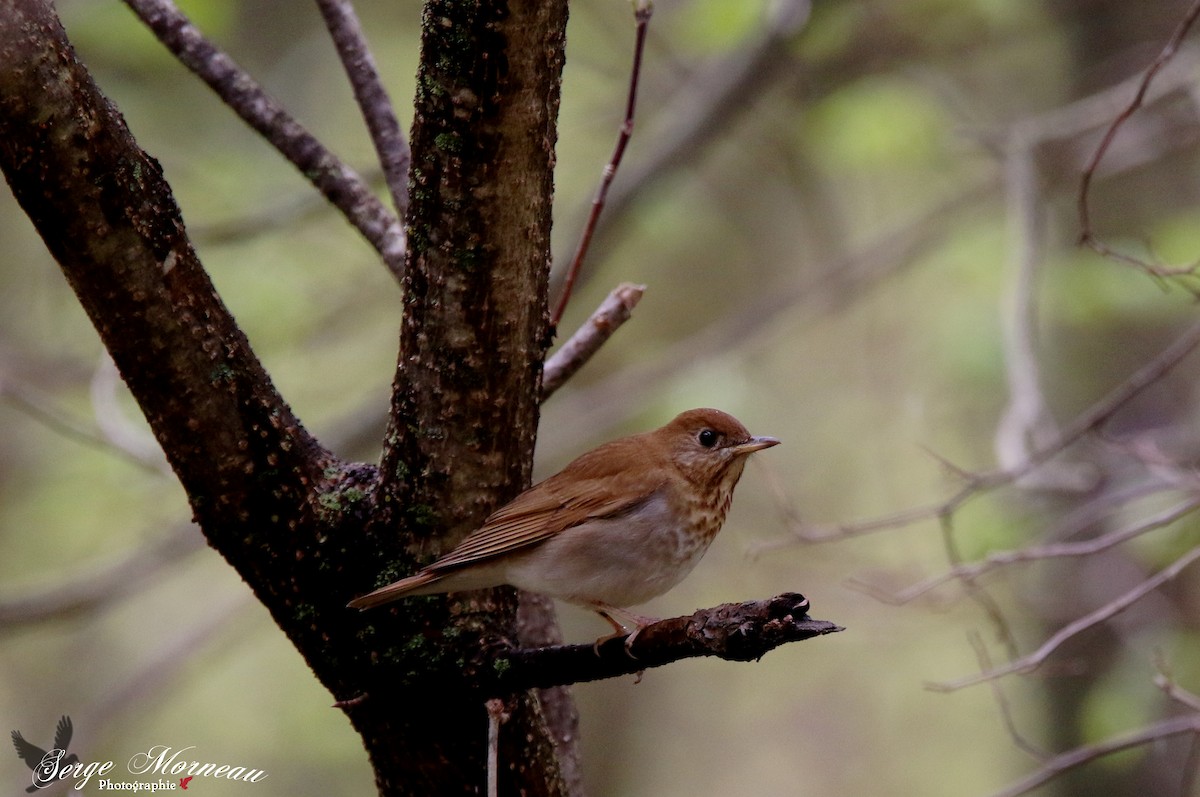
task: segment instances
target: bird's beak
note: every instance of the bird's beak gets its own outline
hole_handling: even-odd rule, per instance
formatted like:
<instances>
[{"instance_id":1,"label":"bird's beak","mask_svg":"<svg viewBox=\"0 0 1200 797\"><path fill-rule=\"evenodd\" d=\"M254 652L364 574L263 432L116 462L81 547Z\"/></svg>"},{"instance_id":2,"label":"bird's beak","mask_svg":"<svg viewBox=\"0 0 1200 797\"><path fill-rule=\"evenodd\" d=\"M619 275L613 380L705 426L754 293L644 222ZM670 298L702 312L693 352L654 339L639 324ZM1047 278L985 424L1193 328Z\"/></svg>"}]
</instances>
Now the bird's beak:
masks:
<instances>
[{"instance_id":1,"label":"bird's beak","mask_svg":"<svg viewBox=\"0 0 1200 797\"><path fill-rule=\"evenodd\" d=\"M751 437L747 442L742 443L732 447L731 450L735 455L739 456L748 454L777 445L781 442L779 439L767 436Z\"/></svg>"}]
</instances>

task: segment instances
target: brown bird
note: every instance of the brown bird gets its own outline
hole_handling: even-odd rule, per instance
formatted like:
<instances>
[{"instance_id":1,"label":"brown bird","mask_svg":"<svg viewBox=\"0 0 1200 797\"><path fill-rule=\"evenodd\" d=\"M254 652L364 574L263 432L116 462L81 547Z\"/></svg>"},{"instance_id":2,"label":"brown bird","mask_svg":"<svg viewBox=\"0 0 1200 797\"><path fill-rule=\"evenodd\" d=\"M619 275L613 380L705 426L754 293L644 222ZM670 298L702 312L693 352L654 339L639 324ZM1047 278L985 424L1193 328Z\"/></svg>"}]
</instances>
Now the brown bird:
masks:
<instances>
[{"instance_id":1,"label":"brown bird","mask_svg":"<svg viewBox=\"0 0 1200 797\"><path fill-rule=\"evenodd\" d=\"M621 609L661 595L679 583L695 566L721 528L748 455L780 443L773 437L753 437L737 419L717 409L692 409L656 430L611 441L581 456L557 474L529 488L493 514L452 551L415 574L351 601L349 607L364 609L404 597L511 585L591 608L608 620L618 637L625 630L618 616L636 626L625 647L650 620Z\"/></svg>"}]
</instances>

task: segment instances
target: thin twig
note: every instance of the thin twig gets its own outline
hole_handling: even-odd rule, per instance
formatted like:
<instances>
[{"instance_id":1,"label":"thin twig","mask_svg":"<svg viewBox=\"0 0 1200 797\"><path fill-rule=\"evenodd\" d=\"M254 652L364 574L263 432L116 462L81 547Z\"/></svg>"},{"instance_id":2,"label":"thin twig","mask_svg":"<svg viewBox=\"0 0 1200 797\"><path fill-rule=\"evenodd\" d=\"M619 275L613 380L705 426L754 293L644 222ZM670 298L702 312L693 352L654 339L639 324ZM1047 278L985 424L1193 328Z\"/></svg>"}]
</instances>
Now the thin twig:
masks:
<instances>
[{"instance_id":1,"label":"thin twig","mask_svg":"<svg viewBox=\"0 0 1200 797\"><path fill-rule=\"evenodd\" d=\"M980 607L996 629L998 639L1002 642L1011 658L1017 656L1018 648L1016 640L999 604L973 577L968 576L960 579L969 598ZM954 535L953 513L949 511L939 516L939 523L942 533L943 545L951 566L958 567L964 563Z\"/></svg>"},{"instance_id":2,"label":"thin twig","mask_svg":"<svg viewBox=\"0 0 1200 797\"><path fill-rule=\"evenodd\" d=\"M1197 546L1142 583L1086 615L1063 627L1032 653L992 670L953 681L927 685L934 691L949 692L1014 673L1028 673L1037 669L1055 650L1072 637L1105 621L1125 610L1142 598L1176 576L1185 568L1200 558L1200 546Z\"/></svg>"},{"instance_id":3,"label":"thin twig","mask_svg":"<svg viewBox=\"0 0 1200 797\"><path fill-rule=\"evenodd\" d=\"M383 85L360 23L350 0L316 0L352 86L356 101L362 113L379 159L397 216L402 219L407 212L408 202L407 184L411 155L409 147L393 109L393 105Z\"/></svg>"},{"instance_id":4,"label":"thin twig","mask_svg":"<svg viewBox=\"0 0 1200 797\"><path fill-rule=\"evenodd\" d=\"M601 347L631 315L644 293L646 286L623 282L615 288L584 323L545 363L543 372L542 399L544 401L585 365Z\"/></svg>"},{"instance_id":5,"label":"thin twig","mask_svg":"<svg viewBox=\"0 0 1200 797\"><path fill-rule=\"evenodd\" d=\"M1175 680L1170 668L1162 652L1159 650L1155 652L1154 661L1155 667L1158 671L1154 679L1154 684L1170 698L1189 710L1200 714L1200 696L1179 686Z\"/></svg>"},{"instance_id":6,"label":"thin twig","mask_svg":"<svg viewBox=\"0 0 1200 797\"><path fill-rule=\"evenodd\" d=\"M498 770L500 725L508 718L504 701L499 698L493 698L486 701L486 707L488 718L486 778L488 797L498 797Z\"/></svg>"},{"instance_id":7,"label":"thin twig","mask_svg":"<svg viewBox=\"0 0 1200 797\"><path fill-rule=\"evenodd\" d=\"M1174 268L1155 265L1117 251L1096 236L1092 226L1090 203L1091 184L1100 163L1109 149L1119 130L1143 105L1150 86L1157 75L1174 57L1184 39L1200 14L1200 0L1195 0L1155 59L1143 75L1132 100L1113 120L1104 134L1095 152L1082 172L1077 201L1080 230L1079 243L1089 247L1101 255L1136 267L1155 277L1173 277L1194 275L1197 265Z\"/></svg>"},{"instance_id":8,"label":"thin twig","mask_svg":"<svg viewBox=\"0 0 1200 797\"><path fill-rule=\"evenodd\" d=\"M100 356L89 387L89 396L91 400L95 422L107 441L115 448L125 452L131 457L151 465L156 464L160 473L169 473L169 467L162 450L145 424L138 424L126 414L120 404L118 390L124 386L119 371L105 350Z\"/></svg>"},{"instance_id":9,"label":"thin twig","mask_svg":"<svg viewBox=\"0 0 1200 797\"><path fill-rule=\"evenodd\" d=\"M998 681L991 681L990 685L1005 727L1014 744L1019 748L1040 762L1046 761L1048 757L1046 753L1027 740L1019 731L1009 703L1001 685ZM980 666L980 670L985 672L991 670L993 666L985 644L978 632L972 631L967 634L971 645L975 652Z\"/></svg>"},{"instance_id":10,"label":"thin twig","mask_svg":"<svg viewBox=\"0 0 1200 797\"><path fill-rule=\"evenodd\" d=\"M1051 759L1028 776L995 793L990 797L1017 797L1033 790L1066 772L1113 753L1149 744L1159 740L1186 733L1200 733L1200 713L1170 718L1098 744L1082 746Z\"/></svg>"},{"instance_id":11,"label":"thin twig","mask_svg":"<svg viewBox=\"0 0 1200 797\"><path fill-rule=\"evenodd\" d=\"M1013 467L996 469L969 474L965 484L943 501L915 507L871 519L843 524L815 525L793 528L790 537L761 544L754 549L756 554L798 543L826 542L904 527L951 513L976 495L1008 485L1040 466L1101 426L1145 390L1159 381L1200 345L1200 322L1188 328L1157 355L1062 429L1058 437L1049 444L1031 451L1025 461Z\"/></svg>"},{"instance_id":12,"label":"thin twig","mask_svg":"<svg viewBox=\"0 0 1200 797\"><path fill-rule=\"evenodd\" d=\"M1166 527L1194 512L1200 505L1200 499L1191 498L1139 523L1091 539L1070 543L1055 543L995 552L980 561L956 565L945 572L922 581L898 593L884 593L873 585L853 579L846 584L889 604L898 605L906 604L949 582L964 578L975 579L998 568L1013 564L1039 561L1056 558L1089 556L1109 549L1151 531Z\"/></svg>"},{"instance_id":13,"label":"thin twig","mask_svg":"<svg viewBox=\"0 0 1200 797\"><path fill-rule=\"evenodd\" d=\"M52 431L76 442L120 457L148 472L163 475L166 471L165 462L160 452L148 459L143 456L143 452L130 450L114 444L108 435L95 429L57 404L53 398L33 388L0 376L0 398Z\"/></svg>"},{"instance_id":14,"label":"thin twig","mask_svg":"<svg viewBox=\"0 0 1200 797\"><path fill-rule=\"evenodd\" d=\"M124 0L127 4L169 50L189 69L208 84L227 105L292 163L335 206L381 255L387 267L399 279L403 271L405 240L400 220L382 204L359 175L342 162L296 120L229 56L207 39L170 0Z\"/></svg>"},{"instance_id":15,"label":"thin twig","mask_svg":"<svg viewBox=\"0 0 1200 797\"><path fill-rule=\"evenodd\" d=\"M646 0L639 0L635 7L636 34L634 54L625 109L625 114L612 155L604 168L601 181L593 200L590 213L564 281L560 296L550 320L551 330L556 330L564 314L604 206L611 185L621 161L633 130L637 94L648 25L652 12L652 4Z\"/></svg>"},{"instance_id":16,"label":"thin twig","mask_svg":"<svg viewBox=\"0 0 1200 797\"><path fill-rule=\"evenodd\" d=\"M49 585L24 587L15 594L0 596L0 633L38 623L63 619L98 610L146 587L157 577L189 555L205 547L204 536L193 525L180 523L160 538L132 547L111 560L89 565Z\"/></svg>"},{"instance_id":17,"label":"thin twig","mask_svg":"<svg viewBox=\"0 0 1200 797\"><path fill-rule=\"evenodd\" d=\"M613 187L607 199L605 216L596 233L593 245L603 247L606 231L615 229L634 209L636 200L652 185L677 172L694 169L704 158L705 151L717 143L746 116L759 109L758 100L784 81L798 81L806 72L797 66L791 44L807 24L811 10L811 0L782 0L771 5L772 10L746 44L726 57L714 59L690 76L683 86L666 99L657 116L666 121L666 127L654 136L653 149L633 163L626 165L621 182Z\"/></svg>"}]
</instances>

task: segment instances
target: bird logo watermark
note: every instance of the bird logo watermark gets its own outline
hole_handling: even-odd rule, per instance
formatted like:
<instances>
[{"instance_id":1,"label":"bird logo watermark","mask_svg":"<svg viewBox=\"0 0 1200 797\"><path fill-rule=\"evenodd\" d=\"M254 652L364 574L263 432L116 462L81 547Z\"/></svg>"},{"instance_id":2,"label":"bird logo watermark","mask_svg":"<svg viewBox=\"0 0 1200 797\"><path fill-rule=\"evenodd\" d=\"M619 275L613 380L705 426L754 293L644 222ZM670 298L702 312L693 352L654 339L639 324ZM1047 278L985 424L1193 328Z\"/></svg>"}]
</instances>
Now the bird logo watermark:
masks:
<instances>
[{"instance_id":1,"label":"bird logo watermark","mask_svg":"<svg viewBox=\"0 0 1200 797\"><path fill-rule=\"evenodd\" d=\"M175 748L167 745L154 745L130 758L126 766L130 775L158 776L158 780L114 780L107 777L116 766L112 760L83 763L76 754L67 752L74 729L70 718L65 715L59 719L52 749L45 750L27 741L19 730L13 730L11 736L18 756L32 770L32 783L25 790L31 794L62 781L72 781L75 790L83 790L95 776L97 787L103 790L159 791L166 790L188 790L195 778L210 778L255 784L269 776L265 770L243 766L191 760L185 756L196 747Z\"/></svg>"},{"instance_id":2,"label":"bird logo watermark","mask_svg":"<svg viewBox=\"0 0 1200 797\"><path fill-rule=\"evenodd\" d=\"M26 788L26 792L33 793L52 784L59 779L64 769L70 771L79 766L79 758L73 753L68 755L67 751L73 734L73 725L69 716L63 715L60 719L56 729L53 746L50 750L44 750L26 740L19 730L12 730L11 735L17 755L33 772L31 785Z\"/></svg>"}]
</instances>

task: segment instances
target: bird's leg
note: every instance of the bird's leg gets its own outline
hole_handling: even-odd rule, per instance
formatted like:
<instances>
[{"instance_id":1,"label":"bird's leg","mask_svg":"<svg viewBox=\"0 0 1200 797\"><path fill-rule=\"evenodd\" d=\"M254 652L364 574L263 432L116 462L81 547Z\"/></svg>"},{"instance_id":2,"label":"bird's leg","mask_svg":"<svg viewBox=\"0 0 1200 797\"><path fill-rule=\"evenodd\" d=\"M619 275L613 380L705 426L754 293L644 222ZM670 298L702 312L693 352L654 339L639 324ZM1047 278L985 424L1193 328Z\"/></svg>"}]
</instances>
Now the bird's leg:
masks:
<instances>
[{"instance_id":1,"label":"bird's leg","mask_svg":"<svg viewBox=\"0 0 1200 797\"><path fill-rule=\"evenodd\" d=\"M589 606L608 622L614 628L614 633L598 638L593 646L594 652L599 656L599 647L607 641L624 636L627 636L624 646L627 655L631 658L637 658L632 652L632 644L643 628L658 621L658 619L644 616L601 602L592 602ZM632 625L633 631L629 632Z\"/></svg>"}]
</instances>

